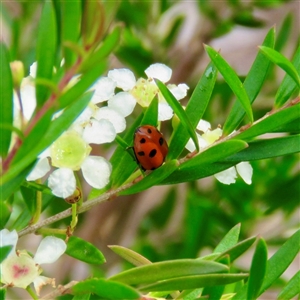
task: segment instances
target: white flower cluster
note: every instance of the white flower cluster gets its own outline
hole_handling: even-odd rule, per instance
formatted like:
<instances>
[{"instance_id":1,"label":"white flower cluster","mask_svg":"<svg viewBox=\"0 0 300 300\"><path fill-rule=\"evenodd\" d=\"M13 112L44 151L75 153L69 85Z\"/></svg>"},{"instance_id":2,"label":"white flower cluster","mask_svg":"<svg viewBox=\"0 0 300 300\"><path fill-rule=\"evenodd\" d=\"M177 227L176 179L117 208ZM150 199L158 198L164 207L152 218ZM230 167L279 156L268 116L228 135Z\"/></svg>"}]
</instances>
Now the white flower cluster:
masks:
<instances>
[{"instance_id":1,"label":"white flower cluster","mask_svg":"<svg viewBox=\"0 0 300 300\"><path fill-rule=\"evenodd\" d=\"M55 286L55 282L54 278L50 278L43 276L39 276L42 272L40 265L54 263L66 250L66 243L61 239L51 236L45 237L41 242L33 258L29 255L26 250L16 250L16 247L18 239L18 235L15 230L11 231L4 229L0 231L0 247L2 247L10 245L12 248L8 255L1 263L1 282L6 285L12 287L26 288L32 283L33 283L38 296L43 285L50 284L54 287Z\"/></svg>"},{"instance_id":2,"label":"white flower cluster","mask_svg":"<svg viewBox=\"0 0 300 300\"><path fill-rule=\"evenodd\" d=\"M95 188L100 189L104 187L108 184L111 171L111 165L104 157L91 155L90 156L91 148L90 144L98 144L109 143L115 140L117 134L124 131L126 127L126 122L125 118L132 113L137 102L144 107L148 107L154 97L158 95L159 103L159 121L170 119L173 115L173 111L167 103L160 92L153 79L156 78L165 83L169 81L172 74L172 70L164 64L157 63L144 70L148 78L146 79L141 78L137 80L132 72L127 69L116 69L109 71L107 76L102 77L95 83L91 89L94 93L90 103L68 130L60 137L45 151L39 156L39 160L32 171L27 178L28 181L36 180L46 175L50 170L52 166L57 168L50 175L48 179L48 185L56 196L66 198L72 195L76 188L76 180L74 175L74 171L81 170L84 178L88 184ZM32 114L36 104L34 87L32 84L32 78L35 78L36 67L36 63L32 65L29 78L24 78L22 83L21 94L22 102L31 103L31 109L26 116L29 119ZM186 84L168 85L169 89L178 101L187 95L188 87ZM24 88L28 85L30 81L30 91ZM122 89L117 93L115 92L117 88Z\"/></svg>"},{"instance_id":3,"label":"white flower cluster","mask_svg":"<svg viewBox=\"0 0 300 300\"><path fill-rule=\"evenodd\" d=\"M245 182L249 185L252 183L252 177L253 171L252 167L249 162L242 162L234 166L221 172L214 174L215 178L222 183L228 185L236 182L237 172ZM221 137L223 132L221 128L217 128L211 131L211 124L204 120L200 120L196 128L204 134L201 135L196 132L200 149L204 149L208 146L212 144L216 141ZM190 138L185 147L191 152L195 151L195 146L193 141Z\"/></svg>"}]
</instances>

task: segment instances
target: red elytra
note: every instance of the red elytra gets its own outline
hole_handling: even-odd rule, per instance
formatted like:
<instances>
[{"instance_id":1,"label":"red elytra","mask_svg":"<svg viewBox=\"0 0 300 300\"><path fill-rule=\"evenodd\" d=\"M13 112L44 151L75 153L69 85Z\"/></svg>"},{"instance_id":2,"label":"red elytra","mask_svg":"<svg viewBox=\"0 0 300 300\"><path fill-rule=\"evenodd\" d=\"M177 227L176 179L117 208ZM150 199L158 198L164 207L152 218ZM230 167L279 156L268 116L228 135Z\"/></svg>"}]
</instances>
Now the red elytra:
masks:
<instances>
[{"instance_id":1,"label":"red elytra","mask_svg":"<svg viewBox=\"0 0 300 300\"><path fill-rule=\"evenodd\" d=\"M144 170L154 170L162 165L168 152L168 146L161 132L157 130L157 128L153 126L149 125L144 125L139 127L135 130L134 139L134 147L133 147L136 158L138 162Z\"/></svg>"}]
</instances>

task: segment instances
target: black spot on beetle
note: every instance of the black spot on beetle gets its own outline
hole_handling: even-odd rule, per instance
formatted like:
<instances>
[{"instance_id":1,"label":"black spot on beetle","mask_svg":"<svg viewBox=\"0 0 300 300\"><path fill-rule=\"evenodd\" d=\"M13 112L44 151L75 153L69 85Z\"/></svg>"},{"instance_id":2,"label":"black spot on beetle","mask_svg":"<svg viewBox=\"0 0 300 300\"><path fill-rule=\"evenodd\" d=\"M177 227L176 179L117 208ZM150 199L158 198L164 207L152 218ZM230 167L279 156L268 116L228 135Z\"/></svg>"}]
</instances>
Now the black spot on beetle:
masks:
<instances>
[{"instance_id":1,"label":"black spot on beetle","mask_svg":"<svg viewBox=\"0 0 300 300\"><path fill-rule=\"evenodd\" d=\"M146 143L146 139L144 138L143 137L140 141L141 145L142 144Z\"/></svg>"},{"instance_id":2,"label":"black spot on beetle","mask_svg":"<svg viewBox=\"0 0 300 300\"><path fill-rule=\"evenodd\" d=\"M140 151L136 153L140 156L145 156L145 152L144 151Z\"/></svg>"},{"instance_id":3,"label":"black spot on beetle","mask_svg":"<svg viewBox=\"0 0 300 300\"><path fill-rule=\"evenodd\" d=\"M148 127L147 131L150 135L152 132L153 131L149 128Z\"/></svg>"},{"instance_id":4,"label":"black spot on beetle","mask_svg":"<svg viewBox=\"0 0 300 300\"><path fill-rule=\"evenodd\" d=\"M152 158L156 155L157 151L156 149L152 149L149 154L149 157Z\"/></svg>"},{"instance_id":5,"label":"black spot on beetle","mask_svg":"<svg viewBox=\"0 0 300 300\"><path fill-rule=\"evenodd\" d=\"M162 145L163 145L164 141L164 140L161 136L159 139L159 144Z\"/></svg>"}]
</instances>

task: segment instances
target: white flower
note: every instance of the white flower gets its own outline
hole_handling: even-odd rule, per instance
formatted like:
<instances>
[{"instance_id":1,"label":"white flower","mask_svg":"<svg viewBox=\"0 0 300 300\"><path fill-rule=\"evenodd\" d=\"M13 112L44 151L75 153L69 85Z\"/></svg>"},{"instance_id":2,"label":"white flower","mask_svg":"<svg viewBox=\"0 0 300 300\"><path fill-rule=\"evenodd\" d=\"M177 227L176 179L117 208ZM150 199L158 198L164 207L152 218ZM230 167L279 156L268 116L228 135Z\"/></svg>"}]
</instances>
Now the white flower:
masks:
<instances>
[{"instance_id":1,"label":"white flower","mask_svg":"<svg viewBox=\"0 0 300 300\"><path fill-rule=\"evenodd\" d=\"M252 179L253 169L249 162L242 162L234 166L229 168L214 175L217 180L224 184L228 185L236 182L237 174L239 174L244 181L249 185L252 183ZM210 123L204 120L200 120L196 128L204 133L201 135L196 133L200 149L204 149L208 146L212 144L216 141L222 136L223 132L221 128L217 128L211 131L211 127ZM190 138L185 147L191 152L195 151L196 148L194 143L191 138Z\"/></svg>"},{"instance_id":2,"label":"white flower","mask_svg":"<svg viewBox=\"0 0 300 300\"><path fill-rule=\"evenodd\" d=\"M172 71L168 66L160 63L156 63L149 66L145 71L148 79L140 78L136 80L133 73L127 69L115 69L109 72L108 77L115 81L117 86L124 91L133 95L136 101L143 107L148 107L155 96L158 95L159 102L158 113L158 120L162 121L170 119L173 115L173 111L160 92L159 88L156 85L154 79L158 79L164 83L167 83L171 79ZM189 88L186 84L180 84L177 86L173 84L167 86L177 100L183 99L186 95ZM126 108L130 111L130 104L134 107L133 103L128 104L125 100L122 101L118 101L118 105L113 107L117 110L120 108L119 112L127 111ZM108 106L112 107L110 103L114 101L111 98L108 102ZM123 107L119 105L124 101ZM119 95L118 93L115 97Z\"/></svg>"},{"instance_id":3,"label":"white flower","mask_svg":"<svg viewBox=\"0 0 300 300\"><path fill-rule=\"evenodd\" d=\"M33 282L38 295L42 285L49 284L54 285L54 279L48 278L40 275L42 272L40 265L54 262L66 251L66 243L61 239L50 236L44 238L41 242L33 259L25 250L15 252L18 237L17 233L14 229L11 233L6 229L0 230L0 247L7 245L12 245L13 247L9 254L1 263L1 282L11 287L18 287L24 289Z\"/></svg>"}]
</instances>

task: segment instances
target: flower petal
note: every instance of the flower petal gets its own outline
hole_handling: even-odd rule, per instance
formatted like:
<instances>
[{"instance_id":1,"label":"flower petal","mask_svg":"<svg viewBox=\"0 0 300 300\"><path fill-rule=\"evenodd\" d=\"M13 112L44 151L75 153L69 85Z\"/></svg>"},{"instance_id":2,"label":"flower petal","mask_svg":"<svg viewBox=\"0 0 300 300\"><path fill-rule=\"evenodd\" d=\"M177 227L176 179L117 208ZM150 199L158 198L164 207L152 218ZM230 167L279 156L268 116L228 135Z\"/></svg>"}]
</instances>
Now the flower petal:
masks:
<instances>
[{"instance_id":1,"label":"flower petal","mask_svg":"<svg viewBox=\"0 0 300 300\"><path fill-rule=\"evenodd\" d=\"M93 119L88 123L83 132L83 139L88 143L100 144L112 142L115 139L116 135L116 131L112 123L107 120L103 119L99 120Z\"/></svg>"},{"instance_id":2,"label":"flower petal","mask_svg":"<svg viewBox=\"0 0 300 300\"><path fill-rule=\"evenodd\" d=\"M114 81L115 82L116 82L117 87L121 88L124 91L128 91L132 89L135 85L136 83L136 79L133 73L133 72L128 69L122 68L118 69L110 70L108 73L108 77Z\"/></svg>"},{"instance_id":3,"label":"flower petal","mask_svg":"<svg viewBox=\"0 0 300 300\"><path fill-rule=\"evenodd\" d=\"M192 152L196 150L195 144L193 140L190 138L187 143L185 147L188 151ZM202 149L208 146L208 144L197 132L196 134L198 139L198 143L201 150Z\"/></svg>"},{"instance_id":4,"label":"flower petal","mask_svg":"<svg viewBox=\"0 0 300 300\"><path fill-rule=\"evenodd\" d=\"M39 276L33 281L34 287L38 296L40 295L41 288L46 285L51 283L52 287L55 287L55 280L56 279L43 276Z\"/></svg>"},{"instance_id":5,"label":"flower petal","mask_svg":"<svg viewBox=\"0 0 300 300\"><path fill-rule=\"evenodd\" d=\"M2 229L0 232L0 248L8 245L12 245L13 246L9 255L14 254L15 254L17 241L18 241L18 235L16 230L10 231L6 229Z\"/></svg>"},{"instance_id":6,"label":"flower petal","mask_svg":"<svg viewBox=\"0 0 300 300\"><path fill-rule=\"evenodd\" d=\"M98 156L88 156L82 165L82 169L83 175L85 179L91 186L95 188L100 189L106 186L109 182L109 178L112 170L111 165L105 158Z\"/></svg>"},{"instance_id":7,"label":"flower petal","mask_svg":"<svg viewBox=\"0 0 300 300\"><path fill-rule=\"evenodd\" d=\"M252 182L253 169L249 162L242 162L238 164L237 163L236 168L238 173L242 178L245 182L246 184L250 185Z\"/></svg>"},{"instance_id":8,"label":"flower petal","mask_svg":"<svg viewBox=\"0 0 300 300\"><path fill-rule=\"evenodd\" d=\"M20 251L18 255L10 256L3 261L1 265L1 282L9 285L25 289L28 285L32 283L35 278L39 275L39 268L35 262L29 254L25 251Z\"/></svg>"},{"instance_id":9,"label":"flower petal","mask_svg":"<svg viewBox=\"0 0 300 300\"><path fill-rule=\"evenodd\" d=\"M180 100L187 96L187 90L190 88L185 84L179 84L178 86L171 84L173 85L168 85L168 88L177 100Z\"/></svg>"},{"instance_id":10,"label":"flower petal","mask_svg":"<svg viewBox=\"0 0 300 300\"><path fill-rule=\"evenodd\" d=\"M92 100L91 98L92 103L99 103L107 100L111 98L114 94L114 93L116 86L116 82L110 78L106 77L102 77L93 85L92 89L95 89L94 96L93 94Z\"/></svg>"},{"instance_id":11,"label":"flower petal","mask_svg":"<svg viewBox=\"0 0 300 300\"><path fill-rule=\"evenodd\" d=\"M97 112L95 116L96 119L99 120L104 119L109 121L114 127L116 132L119 133L125 130L126 126L126 122L124 117L121 114L114 110L108 107L101 107Z\"/></svg>"},{"instance_id":12,"label":"flower petal","mask_svg":"<svg viewBox=\"0 0 300 300\"><path fill-rule=\"evenodd\" d=\"M58 197L62 198L66 198L72 195L74 192L76 188L76 180L72 170L67 168L62 168L55 170L49 177L48 181L48 185L51 189L53 194Z\"/></svg>"},{"instance_id":13,"label":"flower petal","mask_svg":"<svg viewBox=\"0 0 300 300\"><path fill-rule=\"evenodd\" d=\"M158 119L159 121L163 121L171 119L173 115L173 111L171 107L166 103L159 103L158 108Z\"/></svg>"},{"instance_id":14,"label":"flower petal","mask_svg":"<svg viewBox=\"0 0 300 300\"><path fill-rule=\"evenodd\" d=\"M197 128L198 130L203 132L204 133L208 131L209 130L211 130L211 125L208 121L201 119L200 120L197 126Z\"/></svg>"},{"instance_id":15,"label":"flower petal","mask_svg":"<svg viewBox=\"0 0 300 300\"><path fill-rule=\"evenodd\" d=\"M43 264L47 264L55 262L66 250L67 247L65 242L61 239L53 236L46 236L41 242L34 257L34 261L39 265Z\"/></svg>"},{"instance_id":16,"label":"flower petal","mask_svg":"<svg viewBox=\"0 0 300 300\"><path fill-rule=\"evenodd\" d=\"M228 185L232 183L235 183L237 176L236 170L235 167L232 167L228 169L218 173L214 174L217 180L224 184L226 184Z\"/></svg>"},{"instance_id":17,"label":"flower petal","mask_svg":"<svg viewBox=\"0 0 300 300\"><path fill-rule=\"evenodd\" d=\"M207 142L209 145L212 144L219 139L222 135L222 129L218 128L215 129L211 131L212 130L207 130L202 136Z\"/></svg>"},{"instance_id":18,"label":"flower petal","mask_svg":"<svg viewBox=\"0 0 300 300\"><path fill-rule=\"evenodd\" d=\"M131 114L136 104L136 100L134 97L134 96L127 92L121 92L117 94L108 101L108 107L118 112L124 117L125 117Z\"/></svg>"},{"instance_id":19,"label":"flower petal","mask_svg":"<svg viewBox=\"0 0 300 300\"><path fill-rule=\"evenodd\" d=\"M44 176L50 171L51 167L49 163L49 161L47 157L43 157L45 158L40 159L34 167L32 171L30 173L26 178L27 181L33 181L43 177Z\"/></svg>"},{"instance_id":20,"label":"flower petal","mask_svg":"<svg viewBox=\"0 0 300 300\"><path fill-rule=\"evenodd\" d=\"M158 79L164 83L168 82L170 80L172 73L172 69L165 65L160 63L156 63L149 66L145 71L145 72L148 77L154 79L152 78Z\"/></svg>"},{"instance_id":21,"label":"flower petal","mask_svg":"<svg viewBox=\"0 0 300 300\"><path fill-rule=\"evenodd\" d=\"M30 76L34 78L36 77L37 67L37 62L35 62L30 66L30 70L29 72Z\"/></svg>"}]
</instances>

